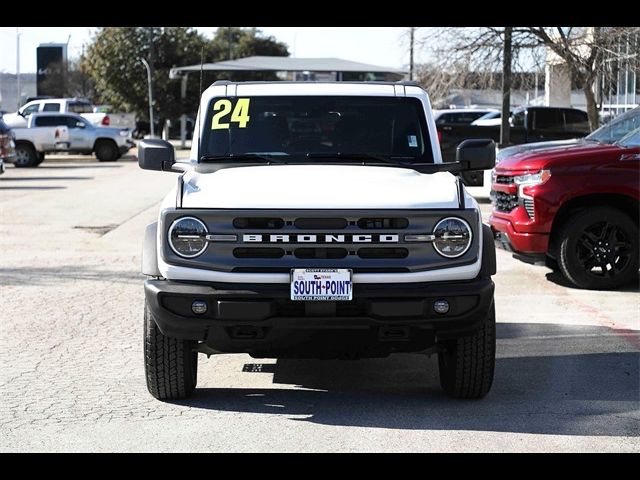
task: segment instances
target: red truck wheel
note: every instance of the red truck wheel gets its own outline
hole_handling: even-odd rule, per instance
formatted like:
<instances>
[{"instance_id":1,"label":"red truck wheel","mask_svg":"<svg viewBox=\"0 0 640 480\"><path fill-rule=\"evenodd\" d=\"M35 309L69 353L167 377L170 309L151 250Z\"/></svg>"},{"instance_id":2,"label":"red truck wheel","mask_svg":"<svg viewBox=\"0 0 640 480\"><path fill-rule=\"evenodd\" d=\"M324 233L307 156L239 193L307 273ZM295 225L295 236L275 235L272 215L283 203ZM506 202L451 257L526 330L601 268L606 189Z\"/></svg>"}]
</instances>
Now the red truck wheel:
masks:
<instances>
[{"instance_id":1,"label":"red truck wheel","mask_svg":"<svg viewBox=\"0 0 640 480\"><path fill-rule=\"evenodd\" d=\"M638 251L639 247L638 234L638 227L630 217L619 210L608 207L597 207L584 210L567 221L560 234L560 245L558 259L560 268L565 277L578 287L588 289L610 289L619 287L632 281L638 274Z\"/></svg>"}]
</instances>

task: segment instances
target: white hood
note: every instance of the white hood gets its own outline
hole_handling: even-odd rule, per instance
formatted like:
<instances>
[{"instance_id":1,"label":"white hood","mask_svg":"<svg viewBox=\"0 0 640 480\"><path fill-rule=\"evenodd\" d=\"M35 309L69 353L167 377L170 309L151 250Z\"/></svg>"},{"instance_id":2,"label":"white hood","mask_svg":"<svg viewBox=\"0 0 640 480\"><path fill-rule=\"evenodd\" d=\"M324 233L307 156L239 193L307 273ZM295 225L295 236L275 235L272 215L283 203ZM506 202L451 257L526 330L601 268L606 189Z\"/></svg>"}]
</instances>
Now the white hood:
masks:
<instances>
[{"instance_id":1,"label":"white hood","mask_svg":"<svg viewBox=\"0 0 640 480\"><path fill-rule=\"evenodd\" d=\"M213 173L198 173L191 171L184 175L183 208L218 208L241 209L261 208L302 209L386 209L458 208L457 178L446 172L422 174L410 169L389 167L337 165L272 165L226 168Z\"/></svg>"},{"instance_id":2,"label":"white hood","mask_svg":"<svg viewBox=\"0 0 640 480\"><path fill-rule=\"evenodd\" d=\"M28 124L27 119L23 117L17 113L7 113L2 116L5 123L11 128L26 128Z\"/></svg>"}]
</instances>

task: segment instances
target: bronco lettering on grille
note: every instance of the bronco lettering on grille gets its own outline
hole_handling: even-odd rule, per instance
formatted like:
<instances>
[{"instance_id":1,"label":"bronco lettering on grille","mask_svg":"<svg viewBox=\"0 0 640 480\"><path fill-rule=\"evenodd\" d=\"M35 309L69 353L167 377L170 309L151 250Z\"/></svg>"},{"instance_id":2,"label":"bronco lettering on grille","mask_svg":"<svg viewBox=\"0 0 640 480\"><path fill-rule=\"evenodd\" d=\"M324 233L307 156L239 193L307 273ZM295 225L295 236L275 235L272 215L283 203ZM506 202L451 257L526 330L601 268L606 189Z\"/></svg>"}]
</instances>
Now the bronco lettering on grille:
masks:
<instances>
[{"instance_id":1,"label":"bronco lettering on grille","mask_svg":"<svg viewBox=\"0 0 640 480\"><path fill-rule=\"evenodd\" d=\"M244 234L241 239L245 243L314 243L318 244L331 243L399 243L399 234L355 234L351 235L345 234Z\"/></svg>"}]
</instances>

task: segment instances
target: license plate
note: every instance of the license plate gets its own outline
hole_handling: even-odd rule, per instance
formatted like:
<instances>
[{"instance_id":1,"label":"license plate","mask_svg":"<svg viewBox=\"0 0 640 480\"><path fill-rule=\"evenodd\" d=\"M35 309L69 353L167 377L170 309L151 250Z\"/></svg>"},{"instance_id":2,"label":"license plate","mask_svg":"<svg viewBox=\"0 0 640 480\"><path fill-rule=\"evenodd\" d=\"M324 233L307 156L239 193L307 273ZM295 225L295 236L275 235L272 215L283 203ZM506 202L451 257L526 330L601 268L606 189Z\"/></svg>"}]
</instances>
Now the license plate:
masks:
<instances>
[{"instance_id":1,"label":"license plate","mask_svg":"<svg viewBox=\"0 0 640 480\"><path fill-rule=\"evenodd\" d=\"M290 298L294 301L347 301L352 300L352 271L349 269L293 269L291 272L291 279Z\"/></svg>"}]
</instances>

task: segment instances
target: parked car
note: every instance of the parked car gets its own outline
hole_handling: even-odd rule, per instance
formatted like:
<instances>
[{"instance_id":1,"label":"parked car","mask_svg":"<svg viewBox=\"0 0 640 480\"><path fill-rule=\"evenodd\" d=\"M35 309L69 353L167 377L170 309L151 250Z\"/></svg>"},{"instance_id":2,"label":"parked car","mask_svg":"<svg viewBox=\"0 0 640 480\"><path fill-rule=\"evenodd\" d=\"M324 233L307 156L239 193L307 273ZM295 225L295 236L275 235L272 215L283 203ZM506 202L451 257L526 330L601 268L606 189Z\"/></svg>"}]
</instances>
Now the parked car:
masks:
<instances>
[{"instance_id":1,"label":"parked car","mask_svg":"<svg viewBox=\"0 0 640 480\"><path fill-rule=\"evenodd\" d=\"M109 105L93 106L93 112L107 115L109 119L109 126L117 128L127 128L133 131L136 127L136 113L123 113L117 112Z\"/></svg>"},{"instance_id":2,"label":"parked car","mask_svg":"<svg viewBox=\"0 0 640 480\"><path fill-rule=\"evenodd\" d=\"M526 106L516 109L510 119L510 143L514 145L550 140L557 140L583 137L590 132L587 113L581 110L571 108ZM470 138L490 138L499 143L500 138L500 126L482 126L451 124L437 125L444 162L454 161L457 147L463 140ZM467 172L461 176L467 186L479 186L484 185L483 172Z\"/></svg>"},{"instance_id":3,"label":"parked car","mask_svg":"<svg viewBox=\"0 0 640 480\"><path fill-rule=\"evenodd\" d=\"M492 126L501 125L501 111L497 110L488 113L470 123L471 125L480 126ZM514 113L510 112L510 116Z\"/></svg>"},{"instance_id":4,"label":"parked car","mask_svg":"<svg viewBox=\"0 0 640 480\"><path fill-rule=\"evenodd\" d=\"M497 110L493 109L446 109L444 110L434 110L434 118L436 125L445 124L463 124L467 125L487 114L498 112Z\"/></svg>"},{"instance_id":5,"label":"parked car","mask_svg":"<svg viewBox=\"0 0 640 480\"><path fill-rule=\"evenodd\" d=\"M80 114L94 125L99 126L110 126L111 118L105 113L95 113L93 105L88 100L75 98L46 98L44 99L34 100L23 105L17 112L4 115L5 121L11 128L22 128L27 127L27 119L31 114L47 112L56 113L71 113Z\"/></svg>"},{"instance_id":6,"label":"parked car","mask_svg":"<svg viewBox=\"0 0 640 480\"><path fill-rule=\"evenodd\" d=\"M491 196L493 207L489 222L499 244L509 250L530 256L546 259L547 265L558 270L576 287L591 289L609 289L619 287L638 277L638 227L640 192L640 128L638 128L612 144L591 140L573 145L531 150L505 157L496 165L493 177Z\"/></svg>"},{"instance_id":7,"label":"parked car","mask_svg":"<svg viewBox=\"0 0 640 480\"><path fill-rule=\"evenodd\" d=\"M86 154L95 153L99 161L115 161L134 146L130 130L106 127L97 127L93 125L85 118L77 114L35 113L29 116L27 128L14 128L16 148L16 157L14 162L16 167L35 167L43 161L46 153L55 152L64 152Z\"/></svg>"},{"instance_id":8,"label":"parked car","mask_svg":"<svg viewBox=\"0 0 640 480\"><path fill-rule=\"evenodd\" d=\"M6 124L0 115L0 173L4 173L5 167L5 161L7 162L14 161L15 157L15 141L13 132Z\"/></svg>"}]
</instances>

